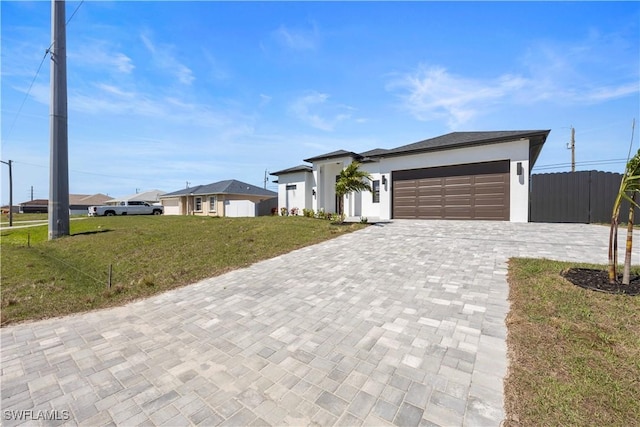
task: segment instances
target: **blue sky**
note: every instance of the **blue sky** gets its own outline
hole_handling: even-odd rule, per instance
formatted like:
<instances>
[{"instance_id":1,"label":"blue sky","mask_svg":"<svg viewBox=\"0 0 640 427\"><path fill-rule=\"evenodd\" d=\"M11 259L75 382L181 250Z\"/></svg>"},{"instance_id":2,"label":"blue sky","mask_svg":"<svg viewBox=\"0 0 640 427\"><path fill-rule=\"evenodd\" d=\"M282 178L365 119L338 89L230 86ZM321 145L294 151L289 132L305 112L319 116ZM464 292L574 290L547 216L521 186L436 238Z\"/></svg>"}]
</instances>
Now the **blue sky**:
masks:
<instances>
[{"instance_id":1,"label":"blue sky","mask_svg":"<svg viewBox=\"0 0 640 427\"><path fill-rule=\"evenodd\" d=\"M577 170L622 171L627 156L633 119L640 120L640 3L636 2L218 2L67 2L67 32L70 192L77 194L105 193L115 197L157 188L166 191L228 179L239 179L262 187L265 170L274 171L301 164L303 159L338 149L360 152L375 148L390 148L458 131L552 129L534 172L569 171L571 155L566 146L575 127ZM49 57L33 80L50 42L51 4L47 2L1 2L1 78L2 160L14 160L14 203L29 200L32 185L35 198L48 198L49 168ZM2 204L8 203L8 167L2 164ZM638 123L634 137L634 152L638 147Z\"/></svg>"}]
</instances>

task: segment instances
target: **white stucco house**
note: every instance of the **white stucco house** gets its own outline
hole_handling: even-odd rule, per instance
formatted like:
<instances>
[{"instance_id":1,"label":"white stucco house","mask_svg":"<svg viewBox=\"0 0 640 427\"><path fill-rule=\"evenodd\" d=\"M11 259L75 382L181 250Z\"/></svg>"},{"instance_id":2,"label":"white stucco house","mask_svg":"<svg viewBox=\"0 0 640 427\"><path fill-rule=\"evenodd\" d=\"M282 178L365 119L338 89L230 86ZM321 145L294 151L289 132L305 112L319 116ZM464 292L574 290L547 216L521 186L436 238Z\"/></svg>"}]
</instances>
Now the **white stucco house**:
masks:
<instances>
[{"instance_id":1,"label":"white stucco house","mask_svg":"<svg viewBox=\"0 0 640 427\"><path fill-rule=\"evenodd\" d=\"M291 208L321 210L335 213L338 205L335 192L336 177L342 169L354 161L360 162L360 168L371 175L373 192L347 194L344 200L345 214L350 217L365 217L383 220L398 219L459 219L498 220L516 222L527 222L529 218L529 177L550 130L455 132L391 149L376 149L361 153L340 150L305 159L306 164L271 173L278 178L278 208Z\"/></svg>"}]
</instances>

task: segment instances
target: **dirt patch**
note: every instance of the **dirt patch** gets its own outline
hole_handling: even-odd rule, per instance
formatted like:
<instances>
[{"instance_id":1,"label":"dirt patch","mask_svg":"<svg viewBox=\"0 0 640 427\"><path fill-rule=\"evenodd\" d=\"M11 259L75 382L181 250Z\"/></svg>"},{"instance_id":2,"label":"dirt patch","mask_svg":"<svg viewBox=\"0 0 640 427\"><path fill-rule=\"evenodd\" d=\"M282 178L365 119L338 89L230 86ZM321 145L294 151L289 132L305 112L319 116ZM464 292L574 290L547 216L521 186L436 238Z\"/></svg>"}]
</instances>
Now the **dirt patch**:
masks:
<instances>
[{"instance_id":1,"label":"dirt patch","mask_svg":"<svg viewBox=\"0 0 640 427\"><path fill-rule=\"evenodd\" d=\"M586 289L613 294L621 294L635 296L640 294L640 276L632 276L629 285L622 285L622 275L619 275L617 281L613 283L609 283L608 271L604 270L581 268L571 268L561 272L562 276L575 285Z\"/></svg>"}]
</instances>

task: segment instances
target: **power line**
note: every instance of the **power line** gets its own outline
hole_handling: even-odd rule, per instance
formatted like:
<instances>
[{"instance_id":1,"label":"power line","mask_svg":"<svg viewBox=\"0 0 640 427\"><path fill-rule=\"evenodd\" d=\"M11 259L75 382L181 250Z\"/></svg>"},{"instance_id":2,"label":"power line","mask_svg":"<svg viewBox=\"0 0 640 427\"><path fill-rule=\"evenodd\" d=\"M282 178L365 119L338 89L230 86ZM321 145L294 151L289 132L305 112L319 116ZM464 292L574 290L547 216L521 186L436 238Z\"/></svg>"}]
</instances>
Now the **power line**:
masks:
<instances>
[{"instance_id":1,"label":"power line","mask_svg":"<svg viewBox=\"0 0 640 427\"><path fill-rule=\"evenodd\" d=\"M119 175L118 176L112 175L103 174L91 172L82 171L78 170L70 169L71 173L72 172L89 175L106 177L109 178L122 178L130 180L139 180L139 178L136 178ZM14 161L14 163L17 163L30 166L43 168L47 168L50 166L47 166L35 164L19 161Z\"/></svg>"},{"instance_id":2,"label":"power line","mask_svg":"<svg viewBox=\"0 0 640 427\"><path fill-rule=\"evenodd\" d=\"M607 159L605 160L596 160L576 162L576 165L583 166L592 166L610 164L616 164L620 163L625 165L627 161L626 159ZM561 168L567 168L571 167L571 163L560 163L558 164L539 165L534 166L534 169L539 170Z\"/></svg>"},{"instance_id":3,"label":"power line","mask_svg":"<svg viewBox=\"0 0 640 427\"><path fill-rule=\"evenodd\" d=\"M38 76L44 62L51 50L51 49L55 43L55 39L49 46L46 50L34 76L29 87L15 116L11 126L8 131L6 139L9 139L17 120L20 115L25 103L29 96L35 82ZM85 0L82 0L76 8L71 16L64 25L66 26L70 23L73 18L82 4L83 4Z\"/></svg>"}]
</instances>

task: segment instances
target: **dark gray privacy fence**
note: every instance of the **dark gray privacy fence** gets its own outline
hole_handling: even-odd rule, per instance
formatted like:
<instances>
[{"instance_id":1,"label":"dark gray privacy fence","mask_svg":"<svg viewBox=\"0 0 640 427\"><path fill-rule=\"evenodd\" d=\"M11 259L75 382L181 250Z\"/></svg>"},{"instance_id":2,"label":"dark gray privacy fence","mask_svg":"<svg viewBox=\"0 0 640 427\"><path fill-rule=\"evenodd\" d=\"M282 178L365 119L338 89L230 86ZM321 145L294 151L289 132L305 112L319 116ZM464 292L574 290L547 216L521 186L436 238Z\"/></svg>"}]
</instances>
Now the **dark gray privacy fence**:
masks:
<instances>
[{"instance_id":1,"label":"dark gray privacy fence","mask_svg":"<svg viewBox=\"0 0 640 427\"><path fill-rule=\"evenodd\" d=\"M619 190L622 174L598 171L581 171L577 172L535 174L531 175L530 186L530 222L598 223L610 223L613 204ZM620 222L626 222L628 218L629 202L624 202L620 214ZM639 223L640 219L636 209L634 222Z\"/></svg>"}]
</instances>

